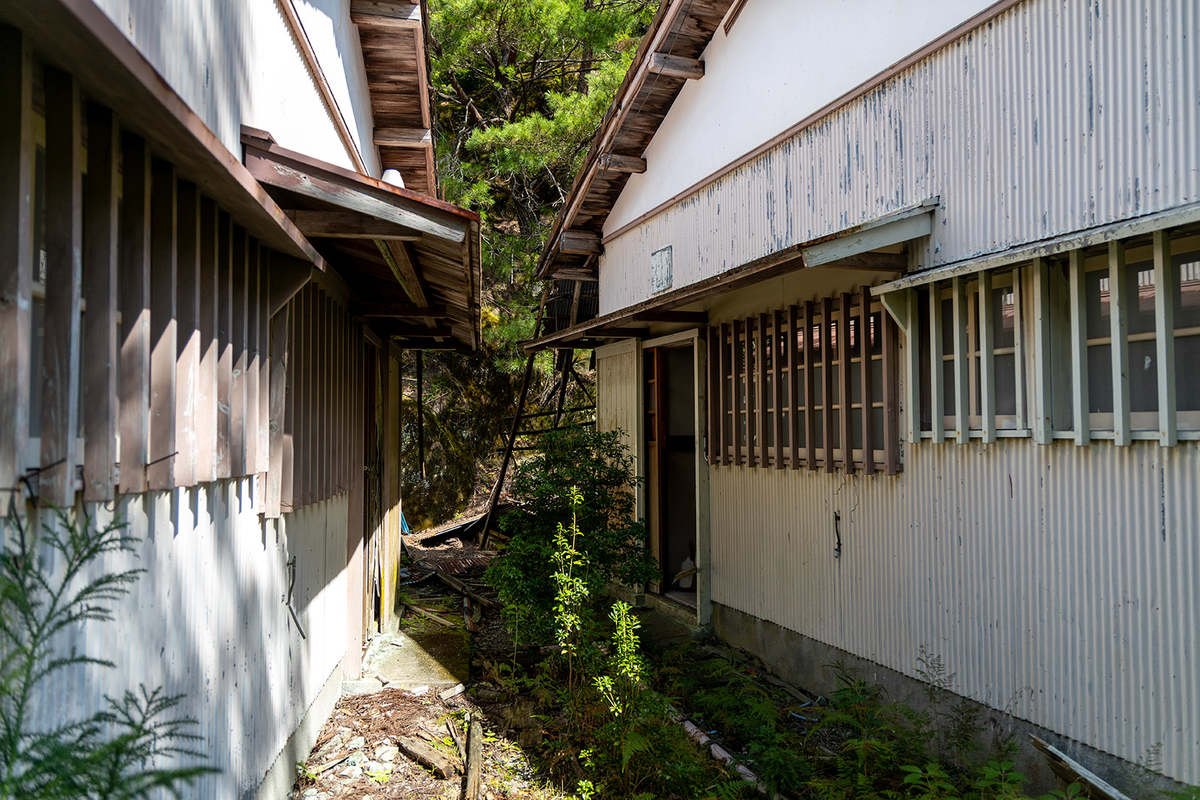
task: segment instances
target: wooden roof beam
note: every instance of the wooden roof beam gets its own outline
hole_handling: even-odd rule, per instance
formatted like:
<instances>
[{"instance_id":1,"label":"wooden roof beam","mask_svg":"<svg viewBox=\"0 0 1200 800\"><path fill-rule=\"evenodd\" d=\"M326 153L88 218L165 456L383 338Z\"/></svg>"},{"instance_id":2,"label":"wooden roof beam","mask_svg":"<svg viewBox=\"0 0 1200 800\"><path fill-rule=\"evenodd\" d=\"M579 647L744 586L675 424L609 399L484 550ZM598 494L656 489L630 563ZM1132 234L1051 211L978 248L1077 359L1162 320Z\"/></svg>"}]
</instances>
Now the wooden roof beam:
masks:
<instances>
[{"instance_id":1,"label":"wooden roof beam","mask_svg":"<svg viewBox=\"0 0 1200 800\"><path fill-rule=\"evenodd\" d=\"M708 324L708 314L704 311L697 311L691 312L687 311L654 310L636 313L632 317L633 321L671 323Z\"/></svg>"},{"instance_id":2,"label":"wooden roof beam","mask_svg":"<svg viewBox=\"0 0 1200 800\"><path fill-rule=\"evenodd\" d=\"M386 0L351 0L350 9L351 20L357 25L365 25L414 30L420 30L422 22L419 3L399 2L390 2Z\"/></svg>"},{"instance_id":3,"label":"wooden roof beam","mask_svg":"<svg viewBox=\"0 0 1200 800\"><path fill-rule=\"evenodd\" d=\"M418 241L423 237L419 231L391 222L374 218L355 212L295 210L285 210L287 215L306 237L327 238L375 239L383 238L399 241Z\"/></svg>"},{"instance_id":4,"label":"wooden roof beam","mask_svg":"<svg viewBox=\"0 0 1200 800\"><path fill-rule=\"evenodd\" d=\"M607 172L626 173L645 173L648 164L644 158L607 152L602 154L599 158L600 169Z\"/></svg>"},{"instance_id":5,"label":"wooden roof beam","mask_svg":"<svg viewBox=\"0 0 1200 800\"><path fill-rule=\"evenodd\" d=\"M428 297L424 285L416 271L411 245L406 242L378 239L375 243L397 281L418 307L429 307Z\"/></svg>"},{"instance_id":6,"label":"wooden roof beam","mask_svg":"<svg viewBox=\"0 0 1200 800\"><path fill-rule=\"evenodd\" d=\"M698 80L704 77L704 62L699 59L673 55L663 52L654 52L649 67L649 73L691 80Z\"/></svg>"},{"instance_id":7,"label":"wooden roof beam","mask_svg":"<svg viewBox=\"0 0 1200 800\"><path fill-rule=\"evenodd\" d=\"M432 132L429 128L375 127L373 137L375 146L416 149L423 148L429 148L433 147Z\"/></svg>"},{"instance_id":8,"label":"wooden roof beam","mask_svg":"<svg viewBox=\"0 0 1200 800\"><path fill-rule=\"evenodd\" d=\"M424 307L405 303L371 302L357 302L350 305L349 312L352 317L363 318L432 318L445 317L447 312L444 305L436 305Z\"/></svg>"},{"instance_id":9,"label":"wooden roof beam","mask_svg":"<svg viewBox=\"0 0 1200 800\"><path fill-rule=\"evenodd\" d=\"M377 333L385 337L399 337L420 339L425 338L434 338L439 339L452 337L451 325L446 324L429 327L418 325L387 324L376 323L372 325Z\"/></svg>"},{"instance_id":10,"label":"wooden roof beam","mask_svg":"<svg viewBox=\"0 0 1200 800\"><path fill-rule=\"evenodd\" d=\"M603 249L600 235L592 232L566 230L560 235L559 246L560 251L565 254L584 255L598 255L602 253Z\"/></svg>"}]
</instances>

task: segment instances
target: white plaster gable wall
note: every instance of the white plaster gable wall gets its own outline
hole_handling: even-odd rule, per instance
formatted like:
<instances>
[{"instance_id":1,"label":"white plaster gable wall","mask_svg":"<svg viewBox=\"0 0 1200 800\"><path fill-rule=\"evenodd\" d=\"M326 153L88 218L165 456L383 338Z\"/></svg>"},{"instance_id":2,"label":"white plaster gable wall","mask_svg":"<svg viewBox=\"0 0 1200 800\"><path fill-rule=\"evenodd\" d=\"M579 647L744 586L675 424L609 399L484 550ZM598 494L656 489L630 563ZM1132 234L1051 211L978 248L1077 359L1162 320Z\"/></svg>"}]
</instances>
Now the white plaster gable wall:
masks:
<instances>
[{"instance_id":1,"label":"white plaster gable wall","mask_svg":"<svg viewBox=\"0 0 1200 800\"><path fill-rule=\"evenodd\" d=\"M352 169L352 163L325 108L274 0L96 0L97 4L232 153L241 155L240 126L244 124L269 131L282 146ZM366 79L356 28L349 20L349 0L297 0L296 8L348 125L360 143L370 142L373 125ZM377 150L370 143L363 152L369 172L380 174Z\"/></svg>"},{"instance_id":2,"label":"white plaster gable wall","mask_svg":"<svg viewBox=\"0 0 1200 800\"><path fill-rule=\"evenodd\" d=\"M727 37L721 26L704 52L705 78L685 85L647 149L647 172L632 175L605 223L604 232L610 234L768 140L993 4L990 0L749 0Z\"/></svg>"}]
</instances>

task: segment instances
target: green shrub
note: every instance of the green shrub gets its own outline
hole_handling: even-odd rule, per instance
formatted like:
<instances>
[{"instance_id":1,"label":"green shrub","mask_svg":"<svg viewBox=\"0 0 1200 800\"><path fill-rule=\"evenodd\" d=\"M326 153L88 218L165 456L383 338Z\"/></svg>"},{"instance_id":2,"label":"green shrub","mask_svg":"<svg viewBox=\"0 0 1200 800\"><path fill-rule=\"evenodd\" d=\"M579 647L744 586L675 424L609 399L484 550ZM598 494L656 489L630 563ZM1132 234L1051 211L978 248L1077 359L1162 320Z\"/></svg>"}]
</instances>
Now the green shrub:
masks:
<instances>
[{"instance_id":1,"label":"green shrub","mask_svg":"<svg viewBox=\"0 0 1200 800\"><path fill-rule=\"evenodd\" d=\"M516 468L511 491L520 506L506 513L499 523L510 542L488 570L487 580L497 589L513 623L515 610L522 612L520 630L528 641L548 640L553 627L556 586L552 576L556 569L554 539L560 525L569 530L574 514L579 528L578 549L586 563L579 575L591 599L598 600L612 581L630 586L657 578L657 564L646 548L646 527L634 518L636 479L629 454L616 432L599 432L583 429L566 429L541 435L536 453ZM578 490L579 499L575 509L572 505L572 490Z\"/></svg>"}]
</instances>

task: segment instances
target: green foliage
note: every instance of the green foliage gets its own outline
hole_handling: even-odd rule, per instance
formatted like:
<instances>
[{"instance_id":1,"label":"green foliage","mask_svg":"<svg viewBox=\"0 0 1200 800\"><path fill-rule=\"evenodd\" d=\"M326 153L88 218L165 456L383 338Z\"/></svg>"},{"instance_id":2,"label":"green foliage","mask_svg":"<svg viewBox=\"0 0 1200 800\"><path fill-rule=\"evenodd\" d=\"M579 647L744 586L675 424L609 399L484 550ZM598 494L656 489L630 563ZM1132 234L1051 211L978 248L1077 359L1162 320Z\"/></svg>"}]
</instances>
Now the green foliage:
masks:
<instances>
[{"instance_id":1,"label":"green foliage","mask_svg":"<svg viewBox=\"0 0 1200 800\"><path fill-rule=\"evenodd\" d=\"M33 703L39 687L69 668L116 666L113 662L60 649L62 638L78 626L101 624L113 620L113 607L139 578L141 570L95 572L94 565L107 555L132 551L138 540L128 535L120 522L97 528L86 517L77 525L64 512L56 511L54 519L39 531L26 531L20 518L5 519L0 556L0 798L144 798L161 789L180 797L180 789L211 770L204 767L160 767L165 760L204 760L193 748L200 738L191 732L194 720L165 718L183 698L143 687L118 699L107 697L107 708L89 717L52 723L33 717Z\"/></svg>"},{"instance_id":2,"label":"green foliage","mask_svg":"<svg viewBox=\"0 0 1200 800\"><path fill-rule=\"evenodd\" d=\"M552 557L555 567L551 577L556 587L554 606L555 638L563 655L568 659L568 688L573 689L575 684L574 661L580 652L589 588L581 576L586 570L586 560L577 548L580 534L576 513L583 497L573 486L569 494L572 516L570 526L566 528L559 522L554 538L554 552Z\"/></svg>"},{"instance_id":3,"label":"green foliage","mask_svg":"<svg viewBox=\"0 0 1200 800\"><path fill-rule=\"evenodd\" d=\"M634 490L637 484L628 452L621 443L620 432L597 432L585 429L565 429L540 436L537 453L516 468L513 480L513 495L522 505L504 515L499 524L509 538L508 546L489 568L487 579L497 590L506 607L518 607L527 610L521 626L528 641L542 641L551 634L556 594L554 540L560 526L575 524L586 533L576 541L582 564L572 576L581 581L588 598L601 598L610 582L618 582L630 586L653 579L657 572L656 562L646 549L646 528L634 518ZM572 500L572 490L578 491L577 503Z\"/></svg>"},{"instance_id":4,"label":"green foliage","mask_svg":"<svg viewBox=\"0 0 1200 800\"><path fill-rule=\"evenodd\" d=\"M617 602L611 607L610 618L614 626L612 637L614 654L610 660L610 674L595 678L595 684L613 716L620 719L629 715L633 709L638 695L642 689L641 685L644 669L643 660L639 653L639 641L636 631L641 621L630 613L630 606L623 602Z\"/></svg>"},{"instance_id":5,"label":"green foliage","mask_svg":"<svg viewBox=\"0 0 1200 800\"><path fill-rule=\"evenodd\" d=\"M912 797L916 800L957 800L958 795L956 789L949 776L937 762L930 762L923 768L915 766L902 766L901 770L907 773L903 780L904 785L913 787Z\"/></svg>"},{"instance_id":6,"label":"green foliage","mask_svg":"<svg viewBox=\"0 0 1200 800\"><path fill-rule=\"evenodd\" d=\"M981 777L973 784L995 798L1013 798L1021 796L1020 789L1027 779L1024 774L1014 769L1014 762L992 760L983 765Z\"/></svg>"}]
</instances>

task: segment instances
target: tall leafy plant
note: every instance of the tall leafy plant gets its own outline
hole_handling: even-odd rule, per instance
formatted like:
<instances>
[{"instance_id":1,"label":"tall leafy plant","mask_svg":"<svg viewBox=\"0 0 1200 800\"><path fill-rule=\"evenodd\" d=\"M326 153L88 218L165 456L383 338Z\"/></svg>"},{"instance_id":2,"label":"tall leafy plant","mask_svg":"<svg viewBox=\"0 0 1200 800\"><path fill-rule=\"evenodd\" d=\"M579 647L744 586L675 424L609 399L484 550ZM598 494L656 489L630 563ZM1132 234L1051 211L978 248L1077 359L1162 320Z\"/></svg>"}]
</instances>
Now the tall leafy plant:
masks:
<instances>
[{"instance_id":1,"label":"tall leafy plant","mask_svg":"<svg viewBox=\"0 0 1200 800\"><path fill-rule=\"evenodd\" d=\"M35 798L144 798L160 788L180 797L180 789L211 770L204 766L162 767L159 762L177 757L195 761L205 758L193 748L200 739L191 730L194 720L167 717L183 698L143 687L118 699L107 697L107 708L89 716L50 722L35 715L35 699L42 688L66 670L89 667L114 668L113 662L62 648L62 639L80 626L93 626L112 621L115 604L129 592L144 570L98 571L92 567L106 555L132 551L139 540L127 534L124 523L95 526L86 516L77 524L64 512L55 510L52 522L30 532L15 514L10 514L0 530L0 724L0 800Z\"/></svg>"},{"instance_id":2,"label":"tall leafy plant","mask_svg":"<svg viewBox=\"0 0 1200 800\"><path fill-rule=\"evenodd\" d=\"M506 605L527 610L522 627L532 642L551 637L557 588L553 579L555 539L559 526L569 529L573 521L588 535L578 538L578 549L584 560L576 574L593 600L603 597L608 584L616 582L629 586L655 579L657 564L646 548L646 527L636 519L634 491L639 483L619 432L600 432L583 429L565 429L541 435L536 454L519 465L514 474L512 492L519 505L501 518L500 526L509 538L509 545L489 569L488 578Z\"/></svg>"}]
</instances>

